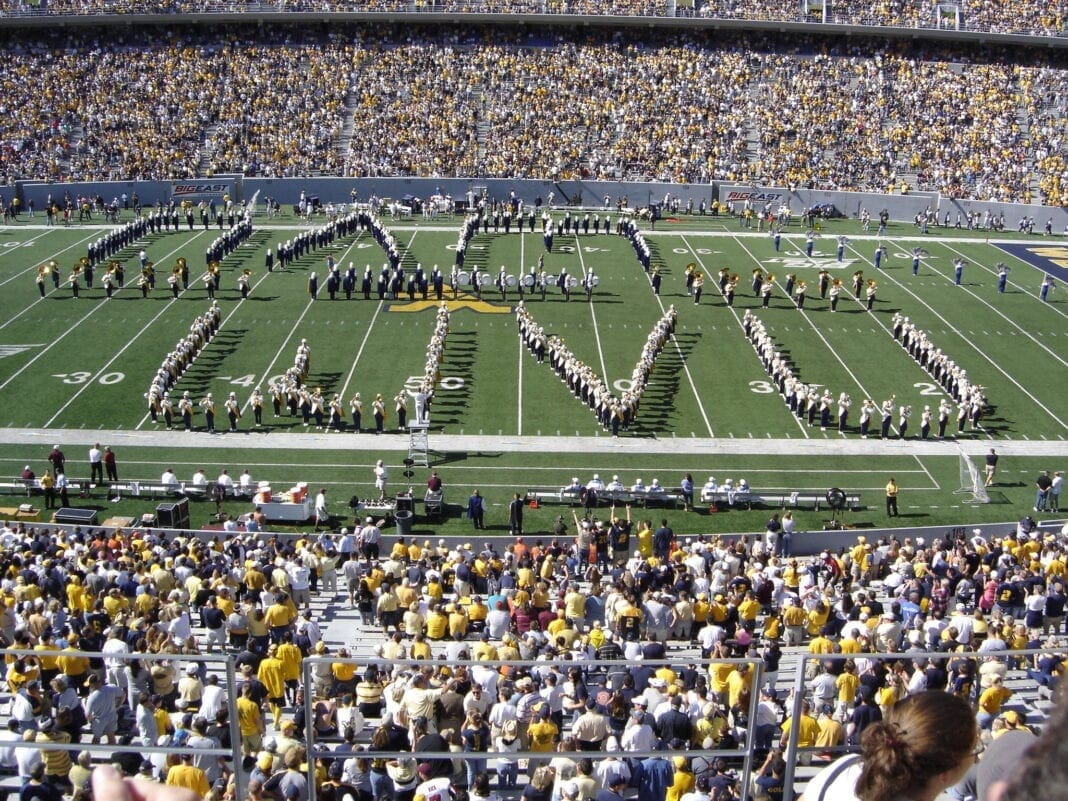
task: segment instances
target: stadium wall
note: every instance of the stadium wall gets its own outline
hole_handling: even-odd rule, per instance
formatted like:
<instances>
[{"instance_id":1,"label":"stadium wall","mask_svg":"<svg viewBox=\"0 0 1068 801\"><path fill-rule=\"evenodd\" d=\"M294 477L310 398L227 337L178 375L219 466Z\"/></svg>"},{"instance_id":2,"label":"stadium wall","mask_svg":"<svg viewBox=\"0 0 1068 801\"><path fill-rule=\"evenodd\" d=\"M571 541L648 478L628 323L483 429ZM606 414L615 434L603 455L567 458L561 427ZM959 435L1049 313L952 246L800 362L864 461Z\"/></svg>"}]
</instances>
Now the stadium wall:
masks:
<instances>
[{"instance_id":1,"label":"stadium wall","mask_svg":"<svg viewBox=\"0 0 1068 801\"><path fill-rule=\"evenodd\" d=\"M713 199L736 200L752 197L757 208L768 198L777 204L786 198L795 212L815 204L831 203L846 216L855 219L862 207L876 216L885 208L892 219L911 221L929 205L938 211L941 219L948 211L954 223L958 212L963 216L969 211L1004 213L1007 227L1014 230L1021 217L1034 217L1039 230L1052 217L1054 232L1063 233L1068 229L1068 208L955 199L935 193L914 191L906 195L765 187L723 182L708 184L639 183L635 182L514 179L375 177L243 178L239 176L217 176L189 181L145 181L58 183L18 182L16 189L24 206L31 197L36 207L42 209L49 195L61 198L68 190L73 196L101 194L106 201L136 192L144 203L167 202L178 187L184 189L180 197L220 197L225 190L238 199L249 199L258 191L261 199L271 197L284 205L296 204L302 192L329 202L348 202L353 189L363 201L373 195L398 200L409 194L424 199L438 192L462 200L469 191L505 200L512 191L528 205L540 196L546 203L552 192L554 206L569 204L591 208L602 207L607 194L614 210L616 198L625 195L632 209L662 202L668 195L679 198L684 206L692 198L696 209L702 198L709 207ZM215 189L197 194L197 188Z\"/></svg>"}]
</instances>

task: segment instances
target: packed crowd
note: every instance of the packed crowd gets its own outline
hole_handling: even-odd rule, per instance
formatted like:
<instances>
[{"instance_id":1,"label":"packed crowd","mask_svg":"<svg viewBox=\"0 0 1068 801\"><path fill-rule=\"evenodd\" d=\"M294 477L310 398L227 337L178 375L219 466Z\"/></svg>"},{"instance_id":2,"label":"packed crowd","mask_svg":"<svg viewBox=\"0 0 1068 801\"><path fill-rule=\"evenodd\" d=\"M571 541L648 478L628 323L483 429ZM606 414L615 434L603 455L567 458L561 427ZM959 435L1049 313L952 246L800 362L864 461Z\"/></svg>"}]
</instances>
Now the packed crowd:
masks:
<instances>
[{"instance_id":1,"label":"packed crowd","mask_svg":"<svg viewBox=\"0 0 1068 801\"><path fill-rule=\"evenodd\" d=\"M33 653L7 656L5 681L13 697L4 766L30 782L83 792L91 762L58 749L20 749L18 743L126 742L184 746L182 755L115 754L125 772L152 775L217 800L231 793L235 766L205 750L231 747L229 718L236 714L251 799L306 799L309 779L336 798L349 786L355 798L394 801L442 787L466 788L470 798L488 798L491 759L499 788L515 787L520 760L508 755L527 750L525 799L593 799L599 789L638 788L638 799L678 798L703 782L731 782L725 766L682 753L665 760L655 749L737 748L752 730L758 750L768 752L797 728L799 747L826 751L852 742L902 698L928 690L946 691L970 703L981 730L1027 732L1025 707L1005 685L1009 671L1027 670L1040 696L1056 685L1064 664L1066 532L1042 536L1029 518L994 536L866 541L805 560L785 555L783 527L770 520L765 537L679 538L667 523L627 518L577 519L575 532L558 518L551 539L455 547L398 538L389 546L372 517L356 528L282 540L262 535L168 536L152 531L65 530L4 525L2 632L6 643ZM361 640L380 637L365 665L324 643L311 598L350 603L362 618ZM810 661L802 717L792 722L775 690L783 647L800 646L813 656L845 654L849 659ZM240 679L230 694L203 656L217 651L234 653ZM305 693L310 693L316 748L305 742ZM761 776L782 783L783 766L769 759ZM305 684L302 660L326 655ZM1042 650L1035 657L993 655L1025 647ZM756 688L751 663L762 664L764 684ZM757 717L749 721L749 698L758 691ZM79 658L74 650L103 651L103 657ZM957 653L950 660L927 656L939 650ZM418 754L455 752L453 760Z\"/></svg>"},{"instance_id":2,"label":"packed crowd","mask_svg":"<svg viewBox=\"0 0 1068 801\"><path fill-rule=\"evenodd\" d=\"M1062 65L1054 52L1023 64L1009 51L992 57L900 44L852 44L846 49L796 39L780 41L742 35L728 42L692 35L673 41L654 33L642 38L556 35L551 42L474 30L463 34L370 28L298 34L241 30L223 34L168 32L161 43L137 50L84 33L65 33L36 46L10 33L7 47L20 56L7 62L0 76L11 89L12 129L0 154L0 171L8 178L156 178L235 170L251 175L358 174L666 180L687 183L727 180L838 189L900 191L907 174L916 187L974 199L1064 201ZM168 63L165 79L150 80L131 63ZM32 75L50 88L39 98ZM87 54L76 61L59 54L73 51ZM670 106L671 116L653 113Z\"/></svg>"},{"instance_id":3,"label":"packed crowd","mask_svg":"<svg viewBox=\"0 0 1068 801\"><path fill-rule=\"evenodd\" d=\"M168 14L257 11L320 12L372 12L518 13L644 16L692 15L696 9L701 17L863 25L955 29L959 20L951 8L934 3L903 0L881 0L875 3L852 0L834 3L825 21L821 4L816 4L806 13L798 3L786 0L770 3L747 0L705 0L669 6L664 0L413 0L288 0L280 7L274 3L192 3L185 0L46 0L38 5L21 2L10 4L9 12L68 14ZM1024 2L1010 4L1004 0L984 0L960 4L960 29L969 30L1054 36L1063 31L1068 11L1063 3Z\"/></svg>"}]
</instances>

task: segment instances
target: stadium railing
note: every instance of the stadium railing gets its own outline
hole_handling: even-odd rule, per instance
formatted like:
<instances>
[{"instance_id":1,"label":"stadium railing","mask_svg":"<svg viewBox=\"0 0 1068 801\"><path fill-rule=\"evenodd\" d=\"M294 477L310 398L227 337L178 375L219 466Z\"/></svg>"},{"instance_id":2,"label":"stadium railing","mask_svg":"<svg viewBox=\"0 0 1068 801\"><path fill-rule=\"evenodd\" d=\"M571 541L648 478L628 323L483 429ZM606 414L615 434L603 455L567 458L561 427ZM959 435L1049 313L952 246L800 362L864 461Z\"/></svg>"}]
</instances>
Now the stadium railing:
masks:
<instances>
[{"instance_id":1,"label":"stadium railing","mask_svg":"<svg viewBox=\"0 0 1068 801\"><path fill-rule=\"evenodd\" d=\"M569 3L544 0L488 2L484 0L433 2L418 0L371 0L367 2L345 2L338 0L283 2L232 2L213 0L200 4L181 2L100 2L22 5L0 11L0 17L11 19L28 19L53 16L78 17L120 16L124 18L214 15L285 16L307 14L341 14L354 16L392 14L449 14L545 17L670 18L725 22L788 23L815 30L829 26L857 28L877 28L949 33L968 32L995 35L1021 35L1057 38L1068 36L1068 29L1028 19L1028 15L1016 14L998 24L972 20L967 13L939 18L905 17L866 13L859 9L833 9L826 18L805 13L799 4L790 10L755 7L736 11L710 2L695 12L693 4L662 1L633 3L630 8L606 4L603 13L596 3ZM1046 9L1036 6L1036 14Z\"/></svg>"}]
</instances>

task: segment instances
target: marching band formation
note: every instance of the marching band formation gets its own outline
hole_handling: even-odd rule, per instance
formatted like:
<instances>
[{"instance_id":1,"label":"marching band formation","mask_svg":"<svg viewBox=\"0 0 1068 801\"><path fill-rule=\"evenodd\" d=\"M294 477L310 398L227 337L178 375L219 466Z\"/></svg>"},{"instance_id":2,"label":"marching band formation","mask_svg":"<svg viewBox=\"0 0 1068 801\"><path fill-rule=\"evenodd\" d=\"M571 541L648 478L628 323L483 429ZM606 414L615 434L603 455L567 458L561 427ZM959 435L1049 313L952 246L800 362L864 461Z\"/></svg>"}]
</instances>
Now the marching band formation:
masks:
<instances>
[{"instance_id":1,"label":"marching band formation","mask_svg":"<svg viewBox=\"0 0 1068 801\"><path fill-rule=\"evenodd\" d=\"M594 410L602 426L616 436L634 421L654 363L673 331L678 313L672 305L654 327L630 378L630 389L616 396L594 369L577 358L559 336L547 335L524 305L527 298L556 287L565 302L579 286L590 302L601 278L585 267L573 276L564 266L549 274L543 254L525 273L511 274L503 263L494 275L468 260L470 241L480 231L510 230L509 215L483 209L465 216L457 236L455 261L447 278L437 263L427 272L419 262L407 273L402 265L404 248L373 210L353 211L266 249L265 270L287 270L297 259L360 231L368 233L387 256L378 275L368 263L361 277L351 260L345 270L328 254L324 287L332 300L341 292L349 300L356 292L369 299L427 298L441 302L426 353L425 371L415 395L416 421L425 424L440 372L449 326L449 311L444 302L446 285L455 299L468 288L480 300L484 289L494 288L504 303L512 290L520 296L515 311L521 339L540 364L546 359L577 398ZM192 323L190 331L164 358L145 395L152 420L173 427L175 410L169 391L217 330L222 317L214 295L219 289L221 261L252 235L252 222L247 210L231 206L230 226L205 249L205 271L201 278L212 306ZM899 313L894 314L890 333L953 399L922 410L920 436L925 439L936 429L941 438L955 416L958 433L979 426L986 402L983 388L970 382L965 371L934 345L927 334ZM766 372L792 413L812 426L848 433L852 401L847 393L820 392L801 381L755 313L746 311L741 323ZM96 270L104 269L99 282L108 298L125 285L125 264L115 256L151 232L180 228L164 209L111 229L91 243L66 278L75 299L83 288L92 289ZM320 388L307 386L311 350L303 339L290 369L267 388L277 417L285 406L293 416L300 414L305 426L345 430L346 404L337 394L327 399ZM860 407L858 432L865 438L875 424L885 439L896 421L899 436L905 437L913 409L892 397L880 404L865 398ZM618 217L614 233L627 238L656 295L660 293L661 271L635 217ZM599 233L599 216L555 219L547 209L540 214L546 253L552 253L554 234ZM848 284L820 268L813 290L835 313ZM877 299L878 283L857 269L851 276L852 297L871 311ZM751 290L767 309L779 283L774 274L759 267L752 270ZM699 305L710 274L692 261L684 270L687 296ZM190 264L180 256L165 279L173 299L190 286ZM136 286L146 299L156 287L156 265L140 250ZM781 290L803 312L810 286L791 272L784 277ZM63 283L59 264L52 260L36 268L35 280L42 298L50 281L55 289ZM719 269L717 284L727 306L733 305L741 277L726 266ZM387 414L385 397L378 393L372 404L376 432L382 432ZM406 426L408 394L403 389L392 399L401 429ZM347 404L356 431L361 431L363 403L359 392ZM224 405L233 431L241 417L241 407L232 391ZM242 299L250 297L253 270L243 268L235 282ZM192 401L185 392L176 406L186 429L191 431ZM196 404L204 413L210 430L214 430L215 403L209 393ZM260 426L263 396L257 386L248 401ZM919 246L911 251L913 274L928 253ZM1004 292L1009 267L998 264L998 292ZM849 238L837 236L836 259L842 263ZM966 261L953 261L955 283L960 284ZM806 252L811 256L818 230L806 233ZM879 268L887 248L879 244L873 262ZM308 291L316 298L318 278L311 272ZM608 214L604 216L604 233L612 232ZM537 216L530 210L531 231ZM772 227L777 246L781 233Z\"/></svg>"},{"instance_id":2,"label":"marching band formation","mask_svg":"<svg viewBox=\"0 0 1068 801\"><path fill-rule=\"evenodd\" d=\"M957 433L965 432L969 420L973 429L978 428L987 402L984 386L971 383L966 371L935 346L926 332L919 328L899 312L892 317L891 334L930 376L943 387L956 403ZM940 424L943 409L940 409Z\"/></svg>"},{"instance_id":3,"label":"marching band formation","mask_svg":"<svg viewBox=\"0 0 1068 801\"><path fill-rule=\"evenodd\" d=\"M164 358L150 384L145 396L147 400L149 413L153 422L159 422L161 415L168 429L173 428L173 416L174 408L168 392L179 379L217 332L221 324L221 310L217 303L213 301L208 310L194 319L190 326L189 331ZM185 420L186 430L191 430L191 416ZM188 400L188 391L182 396Z\"/></svg>"},{"instance_id":4,"label":"marching band formation","mask_svg":"<svg viewBox=\"0 0 1068 801\"><path fill-rule=\"evenodd\" d=\"M677 320L677 312L673 304L657 322L648 336L640 356L631 374L630 389L617 397L591 367L580 360L569 350L562 338L555 335L547 336L543 327L539 325L522 302L517 305L515 312L521 340L539 362L543 364L547 350L550 365L575 396L593 410L603 428L618 437L620 430L627 430L636 417L640 403L656 360L667 341L674 333Z\"/></svg>"}]
</instances>

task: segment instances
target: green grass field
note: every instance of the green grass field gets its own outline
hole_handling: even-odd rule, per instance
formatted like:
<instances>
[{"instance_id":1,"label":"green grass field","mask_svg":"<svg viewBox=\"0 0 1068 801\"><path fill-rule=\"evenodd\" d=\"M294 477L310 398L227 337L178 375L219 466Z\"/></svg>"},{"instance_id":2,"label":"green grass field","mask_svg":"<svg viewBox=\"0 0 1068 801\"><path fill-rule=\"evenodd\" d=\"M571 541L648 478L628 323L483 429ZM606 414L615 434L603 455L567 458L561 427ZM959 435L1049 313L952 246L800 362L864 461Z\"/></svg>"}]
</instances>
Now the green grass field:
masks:
<instances>
[{"instance_id":1,"label":"green grass field","mask_svg":"<svg viewBox=\"0 0 1068 801\"><path fill-rule=\"evenodd\" d=\"M979 430L965 432L967 441L1049 443L1050 460L1027 461L1024 472L1056 467L1068 429L1068 373L1062 344L1068 336L1068 298L1056 293L1044 304L1038 297L1041 269L985 241L986 234L936 229L926 236L906 223L890 224L885 268L877 272L870 261L878 241L855 221L828 222L811 259L804 256L804 231L795 222L777 253L769 234L743 230L735 220L687 217L645 231L664 277L662 294L655 297L627 239L612 235L557 236L544 264L547 272L594 270L602 279L591 304L578 289L567 303L556 288L526 301L535 318L596 370L618 393L624 389L649 329L670 303L679 309L678 333L661 354L630 438L725 440L840 440L843 436L798 422L771 387L740 325L745 309L755 309L802 379L854 397L853 424L864 396L880 402L892 394L915 409L910 435L918 432L922 405L936 406L943 392L889 335L891 317L899 310L929 332L933 340L985 388L992 409ZM34 281L37 265L55 258L64 279L101 228L38 228L24 223L0 230L0 425L36 433L10 436L5 473L14 474L27 460L43 471L44 437L63 442L65 430L144 432L148 446L160 425L148 419L144 395L156 367L209 302L198 276L215 230L152 235L119 256L128 263L126 287L107 302L99 285L74 299L65 281L41 299ZM490 457L444 455L443 462L471 469L453 480L467 491L477 483L501 491L532 483L558 484L585 472L641 474L674 484L685 470L701 483L709 472L753 470L746 477L755 488L818 489L837 484L875 491L890 471L908 472L926 524L955 516L1017 518L1017 511L950 510L957 471L956 455L913 457L903 442L901 457L849 457L850 471L838 476L843 457L728 457L738 462L660 455L633 466L624 455L554 456L553 436L599 437L604 452L608 437L591 414L550 371L520 347L512 309L518 294L503 300L491 285L478 305L462 292L452 314L446 357L431 419L433 432L460 435L541 436L536 452L507 457L508 470L544 469L545 482L496 473ZM342 265L381 267L385 255L367 235L352 236L302 258L287 273L263 271L264 250L293 235L300 221L256 217L254 237L222 263L222 329L175 388L193 395L236 393L241 401L290 366L299 340L307 339L312 355L309 383L348 399L354 392L390 398L422 372L436 305L401 300L328 300L322 286L328 252ZM239 438L269 436L270 449L243 455L234 435L188 434L203 452L183 448L178 472L199 459L240 469L242 458L268 478L312 480L286 466L308 463L317 480L350 487L370 480L339 453L288 452L286 433L307 432L298 419L268 413L263 428L250 433L251 414L242 420ZM405 264L451 268L460 218L385 221L406 248ZM467 257L494 275L502 264L514 275L527 271L544 252L541 234L477 234ZM856 268L879 281L878 301L872 313L845 293L835 315L813 290L821 266L846 281ZM163 283L145 300L134 285L137 251L143 246L164 279L179 256L194 268L189 290L173 301ZM778 276L771 308L761 310L746 281L757 266ZM733 310L726 307L715 286L715 274L723 265L743 276ZM683 272L691 262L710 275L700 306L685 295ZM802 313L781 292L787 272L809 282L809 302ZM1007 487L1002 503L1030 503L1030 479L1023 475L1024 488ZM1013 268L1007 293L997 295L994 265L1003 260ZM1005 234L1002 239L1057 250L1060 240ZM167 453L148 449L144 477L158 476ZM244 268L253 269L251 297L242 302L235 280ZM928 251L918 277L911 274L911 249L921 243ZM968 261L962 286L954 286L951 262L958 257ZM309 299L306 278L312 270L321 276L319 300ZM851 237L843 263L835 261L835 235ZM737 513L727 526L750 521Z\"/></svg>"}]
</instances>

